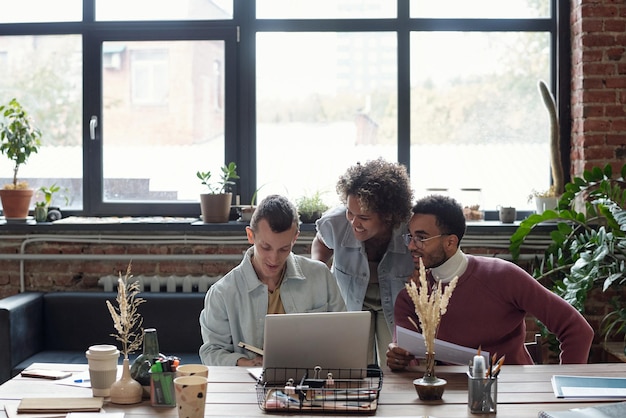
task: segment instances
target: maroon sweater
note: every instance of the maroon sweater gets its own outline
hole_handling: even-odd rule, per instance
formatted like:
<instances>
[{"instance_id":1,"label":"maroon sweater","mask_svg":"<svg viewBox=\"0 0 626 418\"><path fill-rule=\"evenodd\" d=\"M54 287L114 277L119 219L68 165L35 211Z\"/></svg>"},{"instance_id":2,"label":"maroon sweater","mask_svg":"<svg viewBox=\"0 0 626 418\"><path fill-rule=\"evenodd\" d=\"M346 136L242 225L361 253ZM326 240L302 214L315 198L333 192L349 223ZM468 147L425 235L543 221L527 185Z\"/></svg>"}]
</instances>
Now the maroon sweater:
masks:
<instances>
[{"instance_id":1,"label":"maroon sweater","mask_svg":"<svg viewBox=\"0 0 626 418\"><path fill-rule=\"evenodd\" d=\"M495 258L480 257L468 255L468 263L466 271L462 274L452 295L446 313L442 316L437 338L449 342L472 348L480 347L492 354L497 353L498 357L506 355L505 364L534 364L524 345L526 332L525 319L527 315L536 317L556 336L560 343L561 352L560 357L561 364L587 363L594 332L583 316L564 300L544 287L525 271L513 263ZM395 324L414 331L414 327L408 319L409 315L419 325L413 302L404 288L398 295L394 308ZM433 280L429 275L431 285Z\"/></svg>"}]
</instances>

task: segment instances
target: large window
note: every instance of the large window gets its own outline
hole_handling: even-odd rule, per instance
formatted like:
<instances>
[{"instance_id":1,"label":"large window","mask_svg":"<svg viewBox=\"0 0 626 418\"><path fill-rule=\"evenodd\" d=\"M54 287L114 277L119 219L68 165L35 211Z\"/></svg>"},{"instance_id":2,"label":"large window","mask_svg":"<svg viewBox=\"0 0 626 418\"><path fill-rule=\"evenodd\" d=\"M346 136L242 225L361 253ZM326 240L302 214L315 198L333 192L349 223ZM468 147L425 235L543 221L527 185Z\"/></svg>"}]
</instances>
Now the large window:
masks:
<instances>
[{"instance_id":1,"label":"large window","mask_svg":"<svg viewBox=\"0 0 626 418\"><path fill-rule=\"evenodd\" d=\"M437 190L494 212L499 205L531 210L525 198L531 191L549 188L549 119L536 86L540 79L555 87L567 66L556 46L564 31L558 29L557 6L568 7L566 0L482 0L474 2L459 0L187 0L180 2L153 0L66 0L54 2L56 13L42 13L52 3L32 0L0 16L0 103L16 96L32 112L44 134L42 149L19 172L38 185L60 184L71 198L65 212L86 215L137 215L198 216L201 186L194 174L199 170L219 173L220 164L235 160L240 177L234 193L246 204L258 188L257 200L270 193L283 193L294 199L319 191L329 204L337 203L335 183L349 165L381 156L407 165L417 197ZM7 160L0 156L0 178L9 178L11 170Z\"/></svg>"}]
</instances>

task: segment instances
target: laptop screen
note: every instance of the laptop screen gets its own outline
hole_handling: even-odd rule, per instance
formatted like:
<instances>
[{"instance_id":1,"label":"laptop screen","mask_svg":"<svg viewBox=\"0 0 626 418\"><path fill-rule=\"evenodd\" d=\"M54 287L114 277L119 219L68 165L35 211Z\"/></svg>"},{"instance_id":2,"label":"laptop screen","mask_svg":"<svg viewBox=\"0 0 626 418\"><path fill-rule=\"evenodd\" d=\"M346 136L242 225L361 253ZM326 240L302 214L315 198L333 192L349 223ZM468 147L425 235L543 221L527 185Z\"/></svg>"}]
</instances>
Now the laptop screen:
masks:
<instances>
[{"instance_id":1,"label":"laptop screen","mask_svg":"<svg viewBox=\"0 0 626 418\"><path fill-rule=\"evenodd\" d=\"M323 372L330 369L367 369L368 344L371 315L369 311L354 311L350 312L328 312L284 314L267 314L265 321L263 369L276 368L300 368L312 371L316 366L320 366Z\"/></svg>"}]
</instances>

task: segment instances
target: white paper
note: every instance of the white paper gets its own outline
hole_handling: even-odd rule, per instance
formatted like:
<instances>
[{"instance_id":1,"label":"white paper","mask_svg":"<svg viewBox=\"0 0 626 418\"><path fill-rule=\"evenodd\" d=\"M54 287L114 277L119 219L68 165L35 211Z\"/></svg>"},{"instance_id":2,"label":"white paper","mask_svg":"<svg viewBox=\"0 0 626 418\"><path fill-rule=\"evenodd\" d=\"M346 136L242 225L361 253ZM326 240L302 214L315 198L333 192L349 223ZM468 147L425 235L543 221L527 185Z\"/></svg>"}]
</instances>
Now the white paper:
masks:
<instances>
[{"instance_id":1,"label":"white paper","mask_svg":"<svg viewBox=\"0 0 626 418\"><path fill-rule=\"evenodd\" d=\"M263 371L263 368L261 367L257 367L255 368L249 368L247 369L250 375L254 377L256 381L258 381L262 375Z\"/></svg>"},{"instance_id":2,"label":"white paper","mask_svg":"<svg viewBox=\"0 0 626 418\"><path fill-rule=\"evenodd\" d=\"M435 338L435 359L444 363L462 365L469 365L476 353L478 349L466 347L441 340ZM424 338L422 334L396 325L397 344L400 347L407 350L417 358L424 358L425 348ZM489 352L481 351L481 355L485 358L486 364L489 364Z\"/></svg>"}]
</instances>

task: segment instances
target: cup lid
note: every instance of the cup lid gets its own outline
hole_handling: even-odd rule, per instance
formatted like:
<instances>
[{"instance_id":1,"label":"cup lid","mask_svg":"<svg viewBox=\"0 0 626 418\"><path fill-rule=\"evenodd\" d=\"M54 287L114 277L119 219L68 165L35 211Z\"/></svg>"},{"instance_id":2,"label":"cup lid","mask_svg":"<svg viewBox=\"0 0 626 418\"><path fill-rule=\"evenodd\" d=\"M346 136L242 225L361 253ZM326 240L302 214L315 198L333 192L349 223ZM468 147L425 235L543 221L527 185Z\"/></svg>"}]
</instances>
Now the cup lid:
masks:
<instances>
[{"instance_id":1,"label":"cup lid","mask_svg":"<svg viewBox=\"0 0 626 418\"><path fill-rule=\"evenodd\" d=\"M95 355L100 355L102 356L119 354L119 352L116 346L107 344L102 344L98 345L94 345L90 346L86 353L88 354Z\"/></svg>"}]
</instances>

